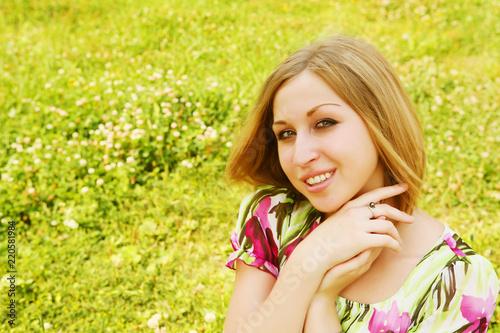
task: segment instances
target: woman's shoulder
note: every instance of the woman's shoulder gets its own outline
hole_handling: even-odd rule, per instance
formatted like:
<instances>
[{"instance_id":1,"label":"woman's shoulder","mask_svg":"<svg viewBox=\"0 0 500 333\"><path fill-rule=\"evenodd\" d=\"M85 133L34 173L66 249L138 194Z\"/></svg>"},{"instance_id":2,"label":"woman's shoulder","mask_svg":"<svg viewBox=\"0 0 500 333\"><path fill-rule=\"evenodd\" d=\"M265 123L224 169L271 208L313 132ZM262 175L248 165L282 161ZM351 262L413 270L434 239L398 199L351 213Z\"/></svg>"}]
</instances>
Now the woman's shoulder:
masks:
<instances>
[{"instance_id":1,"label":"woman's shoulder","mask_svg":"<svg viewBox=\"0 0 500 333\"><path fill-rule=\"evenodd\" d=\"M443 280L452 279L456 285L463 284L463 288L475 285L476 287L488 285L498 285L498 277L494 267L488 259L478 253L453 230L449 226L445 226L445 230L433 250L429 251L428 255L421 260L426 263L420 266L425 267L428 275L431 267L435 267L435 271Z\"/></svg>"},{"instance_id":2,"label":"woman's shoulder","mask_svg":"<svg viewBox=\"0 0 500 333\"><path fill-rule=\"evenodd\" d=\"M292 190L287 188L279 187L269 185L267 186L261 186L256 188L253 192L249 194L243 199L242 203L248 205L258 205L263 200L267 198L278 200L283 200L288 199L288 201L295 201L296 197Z\"/></svg>"}]
</instances>

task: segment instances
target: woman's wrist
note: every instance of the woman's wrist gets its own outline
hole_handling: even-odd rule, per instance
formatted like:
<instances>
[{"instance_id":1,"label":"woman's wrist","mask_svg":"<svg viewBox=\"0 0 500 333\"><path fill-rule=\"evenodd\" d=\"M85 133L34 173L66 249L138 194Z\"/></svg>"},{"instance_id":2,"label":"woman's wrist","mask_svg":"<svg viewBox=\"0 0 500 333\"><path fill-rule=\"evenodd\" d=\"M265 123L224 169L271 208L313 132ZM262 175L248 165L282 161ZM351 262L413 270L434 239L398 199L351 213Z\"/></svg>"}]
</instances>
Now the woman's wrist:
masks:
<instances>
[{"instance_id":1,"label":"woman's wrist","mask_svg":"<svg viewBox=\"0 0 500 333\"><path fill-rule=\"evenodd\" d=\"M304 332L313 332L320 333L318 332L332 333L343 332L338 315L336 307L336 300L329 297L315 295L311 302L308 310Z\"/></svg>"},{"instance_id":2,"label":"woman's wrist","mask_svg":"<svg viewBox=\"0 0 500 333\"><path fill-rule=\"evenodd\" d=\"M333 251L332 251L325 242L316 242L312 235L311 235L298 244L291 256L295 255L300 262L303 269L307 274L317 274L324 276L326 272L339 263L332 256Z\"/></svg>"}]
</instances>

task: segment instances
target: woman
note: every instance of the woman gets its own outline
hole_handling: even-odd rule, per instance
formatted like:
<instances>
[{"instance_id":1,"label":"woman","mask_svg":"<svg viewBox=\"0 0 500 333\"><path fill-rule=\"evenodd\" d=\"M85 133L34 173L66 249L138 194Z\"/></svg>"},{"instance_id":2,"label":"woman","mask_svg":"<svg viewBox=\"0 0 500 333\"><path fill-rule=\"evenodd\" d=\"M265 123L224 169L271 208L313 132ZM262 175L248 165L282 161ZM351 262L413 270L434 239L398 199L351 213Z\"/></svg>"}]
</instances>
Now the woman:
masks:
<instances>
[{"instance_id":1,"label":"woman","mask_svg":"<svg viewBox=\"0 0 500 333\"><path fill-rule=\"evenodd\" d=\"M305 47L293 54L273 72L264 84L254 110L249 115L239 142L234 148L227 167L229 178L258 186L257 191L242 202L236 230L230 239L234 248L227 265L237 271L225 325L225 332L484 332L492 317L498 292L498 279L490 262L478 255L453 231L418 208L417 201L422 185L426 162L422 131L417 115L403 86L387 60L374 48L365 42L345 36L335 36L323 42Z\"/></svg>"}]
</instances>

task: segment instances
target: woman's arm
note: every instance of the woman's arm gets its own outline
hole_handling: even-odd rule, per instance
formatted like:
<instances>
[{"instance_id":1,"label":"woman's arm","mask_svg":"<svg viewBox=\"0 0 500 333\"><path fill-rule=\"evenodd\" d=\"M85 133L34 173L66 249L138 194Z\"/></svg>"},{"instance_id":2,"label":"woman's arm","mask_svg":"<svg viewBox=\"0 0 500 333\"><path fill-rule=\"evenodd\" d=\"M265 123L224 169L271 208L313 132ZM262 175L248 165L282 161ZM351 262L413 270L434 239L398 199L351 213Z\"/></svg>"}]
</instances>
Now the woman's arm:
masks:
<instances>
[{"instance_id":1,"label":"woman's arm","mask_svg":"<svg viewBox=\"0 0 500 333\"><path fill-rule=\"evenodd\" d=\"M247 266L242 262L238 262L236 266L236 273L234 290L230 301L224 329L226 333L240 332L244 333L257 332L302 332L306 313L312 298L322 279L323 273L317 270L308 270L304 264L303 257L297 248L283 268L278 279L269 274L254 267Z\"/></svg>"},{"instance_id":2,"label":"woman's arm","mask_svg":"<svg viewBox=\"0 0 500 333\"><path fill-rule=\"evenodd\" d=\"M344 288L358 278L368 270L372 263L379 255L381 249L370 249L349 260L334 267L325 274L319 287L312 300L308 310L304 327L304 333L312 332L317 333L323 333L342 332L341 326L336 307L336 301L339 294Z\"/></svg>"}]
</instances>

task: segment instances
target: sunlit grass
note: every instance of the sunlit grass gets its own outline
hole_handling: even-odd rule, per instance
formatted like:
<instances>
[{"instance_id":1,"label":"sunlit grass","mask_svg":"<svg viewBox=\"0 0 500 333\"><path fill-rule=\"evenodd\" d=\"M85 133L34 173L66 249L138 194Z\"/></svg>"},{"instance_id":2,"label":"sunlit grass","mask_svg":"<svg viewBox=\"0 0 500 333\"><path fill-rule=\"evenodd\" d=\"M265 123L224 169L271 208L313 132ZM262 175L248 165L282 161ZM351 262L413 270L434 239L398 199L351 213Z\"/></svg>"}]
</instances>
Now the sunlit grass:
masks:
<instances>
[{"instance_id":1,"label":"sunlit grass","mask_svg":"<svg viewBox=\"0 0 500 333\"><path fill-rule=\"evenodd\" d=\"M252 106L258 87L271 69L296 48L335 32L359 36L375 44L391 60L416 104L425 130L429 163L422 207L459 232L477 251L489 259L500 273L500 212L499 145L500 47L500 1L289 1L285 4L273 1L122 1L14 0L0 3L0 104L0 220L4 226L10 220L18 221L17 327L11 332L39 332L44 321L48 332L154 332L146 323L157 313L162 314L158 324L169 332L221 332L234 274L223 266L231 248L229 240L240 200L246 190L228 186L223 179L224 164L244 114ZM491 331L499 332L500 310L498 305ZM6 304L7 294L4 283L0 289L0 304ZM0 331L11 330L2 317Z\"/></svg>"}]
</instances>

